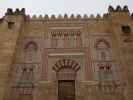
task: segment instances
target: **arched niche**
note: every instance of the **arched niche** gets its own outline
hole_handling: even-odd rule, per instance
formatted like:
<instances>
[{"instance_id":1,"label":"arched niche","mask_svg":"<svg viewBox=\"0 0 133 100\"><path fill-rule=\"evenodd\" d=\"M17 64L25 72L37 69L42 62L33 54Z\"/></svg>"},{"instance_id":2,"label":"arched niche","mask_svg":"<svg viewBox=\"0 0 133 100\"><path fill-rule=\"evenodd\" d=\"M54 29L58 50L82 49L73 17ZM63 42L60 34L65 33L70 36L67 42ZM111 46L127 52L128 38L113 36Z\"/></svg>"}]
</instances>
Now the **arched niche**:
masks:
<instances>
[{"instance_id":1,"label":"arched niche","mask_svg":"<svg viewBox=\"0 0 133 100\"><path fill-rule=\"evenodd\" d=\"M101 38L97 40L95 44L95 46L97 54L97 59L100 60L104 61L107 60L111 59L111 48L110 44L106 39L102 38Z\"/></svg>"},{"instance_id":2,"label":"arched niche","mask_svg":"<svg viewBox=\"0 0 133 100\"><path fill-rule=\"evenodd\" d=\"M38 47L38 46L34 41L30 41L24 46L24 50L29 51L37 51Z\"/></svg>"},{"instance_id":3,"label":"arched niche","mask_svg":"<svg viewBox=\"0 0 133 100\"><path fill-rule=\"evenodd\" d=\"M36 60L37 62L38 50L38 46L36 42L31 40L32 41L29 41L25 44L23 49L24 55L24 60L28 62L32 62Z\"/></svg>"},{"instance_id":4,"label":"arched niche","mask_svg":"<svg viewBox=\"0 0 133 100\"><path fill-rule=\"evenodd\" d=\"M104 39L98 39L96 42L95 47L99 49L102 48L100 49L105 48L110 48L110 44L108 43L109 42Z\"/></svg>"}]
</instances>

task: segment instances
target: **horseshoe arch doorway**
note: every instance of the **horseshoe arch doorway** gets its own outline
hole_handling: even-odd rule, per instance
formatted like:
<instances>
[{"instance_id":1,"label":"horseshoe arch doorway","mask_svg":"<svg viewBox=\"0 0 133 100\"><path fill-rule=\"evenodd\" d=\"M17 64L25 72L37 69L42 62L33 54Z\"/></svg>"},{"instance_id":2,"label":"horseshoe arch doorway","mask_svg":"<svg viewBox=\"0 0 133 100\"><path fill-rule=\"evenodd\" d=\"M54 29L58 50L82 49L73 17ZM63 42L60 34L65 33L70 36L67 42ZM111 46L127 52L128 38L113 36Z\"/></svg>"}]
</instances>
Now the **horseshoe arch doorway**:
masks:
<instances>
[{"instance_id":1,"label":"horseshoe arch doorway","mask_svg":"<svg viewBox=\"0 0 133 100\"><path fill-rule=\"evenodd\" d=\"M75 100L75 86L76 74L77 72L80 68L79 64L74 60L68 59L60 59L62 60L58 60L54 66L53 68L56 72L58 84L58 100Z\"/></svg>"}]
</instances>

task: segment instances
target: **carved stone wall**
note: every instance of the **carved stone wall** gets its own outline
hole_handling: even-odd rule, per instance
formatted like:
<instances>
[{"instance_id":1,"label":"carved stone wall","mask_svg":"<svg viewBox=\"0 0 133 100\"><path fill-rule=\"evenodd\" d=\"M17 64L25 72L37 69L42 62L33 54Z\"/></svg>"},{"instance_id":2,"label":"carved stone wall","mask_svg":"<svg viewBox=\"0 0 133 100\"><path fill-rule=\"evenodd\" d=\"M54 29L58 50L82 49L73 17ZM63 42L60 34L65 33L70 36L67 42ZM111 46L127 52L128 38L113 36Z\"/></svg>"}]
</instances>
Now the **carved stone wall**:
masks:
<instances>
[{"instance_id":1,"label":"carved stone wall","mask_svg":"<svg viewBox=\"0 0 133 100\"><path fill-rule=\"evenodd\" d=\"M111 6L109 6L108 12L103 15L103 18L98 14L95 18L92 14L89 18L87 15L82 16L78 15L76 17L72 14L70 17L65 14L63 18L60 14L58 17L45 15L45 17L40 16L40 17L33 16L32 18L26 15L24 9L13 11L12 9L8 9L4 17L0 21L0 54L1 52L0 61L0 100L45 100L43 99L52 100L58 100L58 80L75 80L75 93L76 95L75 100L89 100L87 99L96 100L98 99L103 100L132 100L133 88L133 81L132 75L133 71L132 64L133 57L132 48L132 40L133 20L132 16L129 11L127 5L122 8L119 6L115 9ZM63 69L67 68L67 70Z\"/></svg>"}]
</instances>

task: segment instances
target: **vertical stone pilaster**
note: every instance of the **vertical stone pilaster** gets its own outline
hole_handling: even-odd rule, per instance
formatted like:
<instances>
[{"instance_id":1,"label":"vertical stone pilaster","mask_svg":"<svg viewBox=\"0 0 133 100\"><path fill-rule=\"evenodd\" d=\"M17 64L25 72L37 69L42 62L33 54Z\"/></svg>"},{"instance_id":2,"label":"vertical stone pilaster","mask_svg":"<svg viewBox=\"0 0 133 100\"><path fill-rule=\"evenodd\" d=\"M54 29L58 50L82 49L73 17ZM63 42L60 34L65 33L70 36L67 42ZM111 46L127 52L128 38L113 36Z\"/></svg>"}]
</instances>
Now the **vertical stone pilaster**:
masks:
<instances>
[{"instance_id":1,"label":"vertical stone pilaster","mask_svg":"<svg viewBox=\"0 0 133 100\"><path fill-rule=\"evenodd\" d=\"M90 71L92 71L90 61L91 63L90 58L90 50L87 48L85 48L85 80L88 81L86 80L91 80L92 76L92 72Z\"/></svg>"},{"instance_id":2,"label":"vertical stone pilaster","mask_svg":"<svg viewBox=\"0 0 133 100\"><path fill-rule=\"evenodd\" d=\"M41 77L42 75L41 79L46 81L48 78L48 53L46 49L44 49L42 53L42 62L43 60L42 68L42 72L41 75L42 73Z\"/></svg>"}]
</instances>

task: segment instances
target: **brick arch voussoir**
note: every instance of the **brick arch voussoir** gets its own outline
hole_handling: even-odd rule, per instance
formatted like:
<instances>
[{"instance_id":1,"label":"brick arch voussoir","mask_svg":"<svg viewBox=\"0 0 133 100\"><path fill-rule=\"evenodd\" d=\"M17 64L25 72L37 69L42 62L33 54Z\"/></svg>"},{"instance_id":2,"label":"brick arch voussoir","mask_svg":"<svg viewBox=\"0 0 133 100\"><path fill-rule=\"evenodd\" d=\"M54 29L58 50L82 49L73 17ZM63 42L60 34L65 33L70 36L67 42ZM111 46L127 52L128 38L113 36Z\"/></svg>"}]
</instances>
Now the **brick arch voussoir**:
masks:
<instances>
[{"instance_id":1,"label":"brick arch voussoir","mask_svg":"<svg viewBox=\"0 0 133 100\"><path fill-rule=\"evenodd\" d=\"M60 69L64 68L68 68L72 69L77 72L80 68L80 67L79 63L74 60L70 59L61 59L63 60L58 60L53 67L53 71L54 70L58 72Z\"/></svg>"}]
</instances>

